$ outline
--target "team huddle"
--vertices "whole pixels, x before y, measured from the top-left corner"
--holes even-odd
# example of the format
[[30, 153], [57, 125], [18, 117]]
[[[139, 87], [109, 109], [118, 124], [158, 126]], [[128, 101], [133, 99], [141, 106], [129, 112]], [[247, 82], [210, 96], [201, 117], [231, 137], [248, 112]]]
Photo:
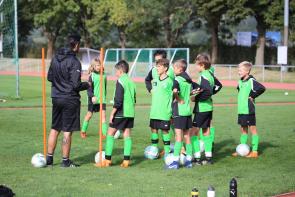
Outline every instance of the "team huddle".
[[[214, 143], [215, 128], [212, 126], [213, 106], [213, 101], [212, 96], [220, 91], [222, 85], [214, 75], [214, 69], [211, 65], [208, 55], [204, 54], [198, 55], [195, 60], [196, 69], [199, 73], [199, 78], [197, 82], [192, 81], [186, 70], [188, 65], [184, 59], [176, 60], [171, 67], [170, 62], [166, 57], [166, 51], [159, 50], [154, 53], [155, 65], [150, 71], [145, 79], [146, 88], [151, 95], [150, 121], [149, 125], [151, 129], [151, 146], [158, 147], [159, 139], [159, 134], [163, 141], [164, 150], [158, 155], [164, 158], [172, 154], [173, 156], [172, 161], [164, 167], [168, 169], [178, 169], [180, 166], [180, 155], [185, 153], [184, 167], [191, 168], [195, 165], [204, 165], [213, 163], [213, 156], [212, 151]], [[132, 144], [131, 133], [134, 123], [136, 96], [136, 90], [135, 85], [128, 75], [129, 67], [127, 61], [121, 60], [115, 65], [116, 75], [118, 78], [113, 99], [114, 104], [110, 116], [108, 129], [105, 116], [106, 96], [106, 77], [103, 72], [103, 106], [103, 115], [102, 119], [103, 125], [103, 134], [106, 139], [105, 146], [105, 159], [95, 165], [101, 167], [109, 167], [112, 163], [112, 153], [114, 145], [114, 134], [119, 130], [123, 132], [124, 142], [124, 157], [121, 167], [128, 168], [130, 164]], [[247, 157], [258, 157], [258, 144], [259, 140], [256, 129], [255, 110], [254, 99], [264, 92], [265, 88], [250, 75], [251, 63], [247, 62], [242, 62], [239, 66], [239, 75], [241, 79], [238, 86], [238, 122], [241, 126], [242, 135], [240, 140], [241, 144], [247, 144], [248, 128], [250, 128], [252, 135], [252, 150]], [[92, 86], [88, 90], [88, 111], [84, 120], [81, 132], [81, 137], [85, 139], [88, 124], [93, 112], [98, 112], [100, 104], [100, 94], [99, 90], [100, 80], [99, 75], [101, 64], [98, 59], [93, 60], [89, 70], [90, 75], [89, 80]], [[204, 142], [204, 159], [201, 159], [200, 140]], [[170, 141], [174, 133], [175, 143], [172, 151]], [[194, 103], [194, 107], [191, 111], [191, 103]], [[236, 152], [232, 156], [238, 156]]]
[[[187, 168], [191, 168], [195, 165], [213, 164], [213, 151], [215, 136], [215, 129], [212, 124], [213, 110], [213, 101], [212, 96], [220, 91], [222, 85], [216, 77], [208, 55], [200, 53], [195, 59], [195, 68], [199, 74], [199, 79], [195, 83], [186, 71], [189, 64], [183, 59], [176, 60], [171, 66], [165, 50], [159, 50], [154, 53], [155, 64], [145, 78], [146, 87], [151, 96], [150, 122], [151, 134], [151, 147], [157, 150], [157, 159], [158, 157], [158, 150], [159, 136], [161, 136], [165, 148], [159, 155], [164, 158], [166, 169], [178, 169], [180, 165], [180, 155], [185, 155], [185, 159], [181, 164]], [[62, 160], [61, 167], [78, 167], [69, 158], [73, 131], [80, 130], [80, 91], [87, 90], [88, 94], [88, 111], [84, 119], [80, 134], [82, 138], [86, 138], [89, 122], [94, 112], [102, 111], [102, 133], [105, 140], [105, 158], [94, 165], [101, 167], [109, 167], [112, 163], [112, 158], [114, 143], [114, 136], [118, 131], [122, 131], [124, 139], [124, 157], [121, 167], [126, 168], [130, 166], [132, 145], [131, 130], [134, 126], [136, 95], [136, 85], [128, 75], [130, 65], [124, 60], [117, 62], [115, 68], [117, 79], [113, 100], [113, 107], [110, 114], [108, 126], [106, 119], [106, 105], [107, 79], [101, 63], [98, 58], [93, 60], [88, 70], [89, 77], [88, 82], [81, 82], [81, 64], [76, 56], [79, 50], [81, 37], [77, 34], [68, 37], [68, 48], [61, 48], [53, 58], [48, 73], [48, 79], [51, 83], [52, 111], [52, 122], [51, 129], [48, 139], [48, 148], [46, 158], [46, 165], [53, 165], [53, 158], [59, 134], [63, 130], [62, 151]], [[265, 87], [256, 81], [250, 74], [252, 64], [246, 61], [239, 64], [238, 71], [240, 79], [238, 85], [238, 123], [241, 127], [240, 144], [247, 145], [249, 128], [252, 134], [252, 150], [246, 157], [254, 158], [258, 157], [258, 149], [259, 139], [256, 128], [255, 105], [255, 99], [265, 91]], [[202, 160], [200, 146], [201, 141], [204, 145], [204, 156]], [[173, 149], [170, 143], [173, 135], [175, 143]], [[242, 155], [237, 151], [231, 155], [236, 156]], [[191, 103], [195, 105], [191, 111]], [[99, 78], [101, 73], [103, 77]], [[100, 110], [100, 101], [102, 106]]]

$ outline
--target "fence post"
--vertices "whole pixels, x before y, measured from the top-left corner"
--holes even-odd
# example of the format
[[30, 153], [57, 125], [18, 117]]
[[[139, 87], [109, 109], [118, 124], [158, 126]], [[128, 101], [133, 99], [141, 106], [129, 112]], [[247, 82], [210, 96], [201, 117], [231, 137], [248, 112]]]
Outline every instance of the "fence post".
[[232, 77], [231, 73], [232, 71], [232, 66], [230, 64], [229, 69], [229, 78], [231, 81]]
[[281, 64], [280, 67], [280, 82], [283, 82], [283, 68]]
[[265, 79], [265, 65], [262, 65], [262, 76], [263, 78], [262, 80], [264, 83]]

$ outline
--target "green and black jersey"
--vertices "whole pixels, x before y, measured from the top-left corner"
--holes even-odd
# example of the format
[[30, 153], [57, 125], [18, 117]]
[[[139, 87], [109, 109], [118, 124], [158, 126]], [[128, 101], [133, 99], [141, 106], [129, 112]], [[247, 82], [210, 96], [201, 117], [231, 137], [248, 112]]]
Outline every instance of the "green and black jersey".
[[[251, 75], [246, 79], [241, 79], [239, 80], [237, 90], [238, 88], [238, 114], [255, 114], [255, 101], [254, 99], [261, 95], [265, 90], [265, 87], [261, 84], [255, 80], [255, 78]], [[253, 100], [253, 102], [251, 101], [250, 96]]]
[[200, 73], [200, 77], [199, 78], [198, 83], [203, 91], [197, 95], [196, 94], [195, 101], [194, 113], [203, 112], [208, 112], [213, 111], [213, 101], [211, 96], [213, 95], [213, 89], [215, 84], [214, 81], [214, 77], [210, 70], [205, 70]]
[[127, 74], [124, 74], [117, 80], [116, 85], [114, 97], [114, 103], [113, 108], [117, 109], [116, 115], [115, 113], [115, 118], [134, 118], [135, 114], [136, 93], [136, 89], [135, 84], [130, 78]]
[[[159, 75], [157, 71], [156, 67], [152, 67], [152, 68], [149, 72], [145, 79], [145, 81], [146, 87], [149, 92], [151, 92], [152, 88], [153, 88], [152, 81], [157, 80], [159, 79]], [[170, 66], [167, 72], [167, 74], [173, 81], [175, 77], [174, 75], [174, 71], [172, 66]]]
[[184, 72], [179, 75], [175, 76], [173, 87], [173, 89], [177, 89], [180, 99], [184, 101], [184, 102], [185, 103], [181, 104], [176, 101], [173, 102], [172, 109], [173, 114], [172, 114], [175, 119], [175, 117], [186, 116], [191, 116], [192, 114], [190, 106], [190, 94], [192, 89], [193, 83], [191, 79], [187, 73], [185, 72]]
[[[88, 80], [91, 84], [90, 88], [87, 90], [88, 96], [88, 103], [92, 104], [92, 102], [91, 98], [95, 96], [97, 99], [97, 103], [93, 103], [96, 104], [100, 103], [100, 74], [96, 72], [92, 72]], [[105, 74], [103, 72], [102, 94], [103, 104], [107, 103], [106, 102], [107, 84], [107, 78]]]
[[150, 115], [150, 119], [154, 119], [168, 121], [171, 119], [172, 115], [172, 111], [173, 87], [173, 81], [170, 76], [165, 76], [167, 77], [163, 79], [157, 78], [159, 79], [155, 78], [153, 80], [151, 94], [152, 92], [152, 101]]

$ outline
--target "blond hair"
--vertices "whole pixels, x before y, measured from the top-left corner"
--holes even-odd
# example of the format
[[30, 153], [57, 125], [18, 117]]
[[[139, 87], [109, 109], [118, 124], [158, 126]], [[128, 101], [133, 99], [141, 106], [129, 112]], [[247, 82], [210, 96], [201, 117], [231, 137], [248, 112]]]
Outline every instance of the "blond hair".
[[92, 73], [94, 70], [96, 65], [97, 66], [101, 66], [101, 63], [99, 59], [98, 58], [94, 58], [91, 62], [91, 63], [88, 69], [88, 74]]
[[245, 61], [242, 62], [237, 66], [246, 68], [249, 72], [250, 73], [252, 66], [253, 66], [251, 62]]

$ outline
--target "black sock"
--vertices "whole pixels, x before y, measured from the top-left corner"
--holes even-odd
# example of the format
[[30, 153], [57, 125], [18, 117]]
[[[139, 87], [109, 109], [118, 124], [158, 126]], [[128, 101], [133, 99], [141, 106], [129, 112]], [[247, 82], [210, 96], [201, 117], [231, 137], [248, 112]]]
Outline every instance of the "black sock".
[[70, 160], [69, 159], [68, 157], [63, 157], [62, 159], [64, 164], [68, 164]]
[[53, 154], [49, 153], [47, 153], [46, 158], [46, 164], [48, 165], [52, 165], [53, 163]]

